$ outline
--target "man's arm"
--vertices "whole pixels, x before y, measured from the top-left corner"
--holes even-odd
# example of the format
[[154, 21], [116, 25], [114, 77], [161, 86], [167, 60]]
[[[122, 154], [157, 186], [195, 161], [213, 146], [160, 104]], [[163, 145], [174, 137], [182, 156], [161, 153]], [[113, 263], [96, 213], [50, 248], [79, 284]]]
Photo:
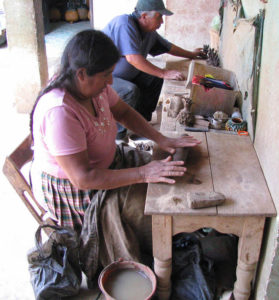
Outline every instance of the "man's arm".
[[203, 53], [202, 48], [198, 48], [193, 51], [191, 51], [185, 50], [173, 44], [171, 48], [167, 53], [175, 56], [192, 59], [201, 58], [203, 58]]
[[154, 65], [141, 55], [139, 54], [130, 54], [132, 55], [127, 55], [125, 56], [128, 62], [129, 63], [139, 70], [154, 76], [165, 79], [183, 80], [185, 79], [182, 73], [178, 71], [174, 70], [170, 70], [162, 69]]

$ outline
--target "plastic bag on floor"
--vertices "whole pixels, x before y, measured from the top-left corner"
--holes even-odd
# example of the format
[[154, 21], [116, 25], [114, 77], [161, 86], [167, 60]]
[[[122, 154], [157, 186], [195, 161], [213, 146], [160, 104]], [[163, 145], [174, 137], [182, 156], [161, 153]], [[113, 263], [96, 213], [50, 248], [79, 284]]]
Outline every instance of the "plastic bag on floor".
[[200, 237], [198, 237], [200, 242], [203, 255], [214, 262], [214, 268], [216, 284], [219, 292], [221, 293], [225, 290], [232, 290], [236, 279], [237, 253], [238, 241], [238, 237], [234, 235], [228, 234], [222, 234], [211, 228], [207, 230], [206, 229], [200, 230], [195, 233]]
[[183, 233], [176, 235], [173, 239], [172, 272], [172, 300], [213, 300], [216, 288], [215, 283], [215, 276], [213, 266], [213, 261], [202, 256], [201, 246], [199, 241], [195, 234], [188, 234]]
[[[57, 226], [47, 225], [42, 225], [36, 230], [35, 239], [36, 246], [28, 255], [29, 270], [32, 284], [36, 300], [56, 300], [62, 297], [75, 295], [79, 292], [81, 281], [81, 270], [79, 264], [78, 238], [75, 231], [69, 228], [65, 228]], [[42, 246], [41, 235], [41, 229], [45, 227], [49, 227], [55, 230], [54, 231], [46, 242]]]

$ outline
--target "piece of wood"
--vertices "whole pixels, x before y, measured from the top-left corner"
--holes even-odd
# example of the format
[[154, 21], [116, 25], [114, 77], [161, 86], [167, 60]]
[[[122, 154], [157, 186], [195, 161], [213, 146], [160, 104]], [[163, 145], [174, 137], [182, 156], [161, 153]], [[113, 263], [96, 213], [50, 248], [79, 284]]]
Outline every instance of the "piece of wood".
[[167, 216], [153, 215], [152, 218], [153, 253], [154, 257], [154, 269], [156, 276], [158, 280], [157, 289], [157, 293], [160, 299], [164, 300], [168, 300], [171, 293], [171, 284], [172, 260], [172, 216]]
[[251, 283], [254, 277], [255, 272], [260, 253], [262, 237], [265, 223], [265, 217], [245, 217], [245, 222], [243, 223], [242, 232], [239, 239], [238, 246], [238, 261], [237, 265], [236, 274], [237, 279], [234, 285], [234, 289], [233, 293], [236, 300], [245, 300], [249, 299], [251, 288]]
[[238, 236], [241, 236], [243, 230], [243, 226], [246, 217], [231, 217], [209, 216], [188, 216], [190, 215], [184, 216], [174, 216], [172, 221], [173, 227], [172, 235], [175, 235], [182, 232], [193, 232], [205, 227], [213, 228], [219, 232], [224, 233], [230, 234], [234, 234]]
[[[21, 169], [33, 159], [32, 140], [30, 135], [25, 138], [25, 139], [10, 155], [6, 157], [5, 162], [3, 166], [3, 172], [14, 189], [26, 206], [29, 211], [36, 220], [40, 225], [46, 223], [53, 225], [56, 223], [50, 218], [45, 210], [34, 197], [31, 187], [29, 183], [26, 179]], [[49, 236], [53, 230], [45, 227], [45, 231]]]
[[197, 209], [201, 208], [210, 207], [223, 204], [225, 201], [225, 197], [223, 194], [215, 192], [188, 192], [187, 195], [187, 200], [188, 204], [191, 209]]

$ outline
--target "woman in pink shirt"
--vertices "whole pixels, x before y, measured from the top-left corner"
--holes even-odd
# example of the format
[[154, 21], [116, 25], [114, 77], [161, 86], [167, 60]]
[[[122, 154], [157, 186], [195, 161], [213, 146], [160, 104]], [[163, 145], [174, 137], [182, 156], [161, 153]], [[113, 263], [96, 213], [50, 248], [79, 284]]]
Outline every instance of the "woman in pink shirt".
[[84, 271], [91, 281], [100, 263], [103, 266], [121, 257], [126, 259], [141, 260], [142, 244], [151, 246], [151, 228], [150, 217], [143, 215], [146, 187], [146, 183], [163, 182], [173, 184], [175, 176], [182, 176], [186, 170], [183, 161], [172, 161], [171, 156], [163, 160], [151, 161], [149, 153], [142, 152], [123, 144], [117, 147], [115, 141], [117, 132], [116, 121], [137, 134], [152, 140], [161, 148], [173, 154], [178, 147], [193, 147], [200, 142], [189, 136], [176, 139], [167, 137], [155, 130], [142, 116], [121, 100], [110, 86], [112, 82], [112, 73], [119, 56], [118, 50], [106, 35], [97, 30], [86, 30], [75, 35], [68, 43], [63, 53], [60, 71], [38, 97], [31, 114], [31, 121], [30, 125], [34, 143], [34, 163], [41, 176], [39, 189], [43, 195], [45, 206], [58, 225], [73, 227], [81, 236], [81, 260]]

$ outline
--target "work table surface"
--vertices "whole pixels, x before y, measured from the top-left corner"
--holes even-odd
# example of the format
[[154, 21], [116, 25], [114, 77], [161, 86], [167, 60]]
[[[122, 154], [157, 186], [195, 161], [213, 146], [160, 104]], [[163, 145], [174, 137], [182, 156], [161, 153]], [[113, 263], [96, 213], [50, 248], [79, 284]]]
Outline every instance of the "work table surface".
[[[187, 171], [184, 176], [176, 179], [176, 183], [173, 185], [163, 183], [149, 184], [147, 194], [145, 209], [145, 214], [157, 215], [161, 215], [224, 216], [276, 216], [276, 211], [254, 148], [249, 136], [242, 136], [210, 132], [187, 133], [193, 136], [200, 140], [202, 144], [190, 149], [186, 162]], [[186, 192], [212, 192], [210, 191], [221, 192], [226, 198], [225, 204], [208, 208], [196, 209], [190, 209], [187, 203]], [[154, 154], [154, 159], [163, 158], [167, 156], [167, 154], [155, 149]], [[171, 135], [177, 135], [180, 133], [172, 132]]]

